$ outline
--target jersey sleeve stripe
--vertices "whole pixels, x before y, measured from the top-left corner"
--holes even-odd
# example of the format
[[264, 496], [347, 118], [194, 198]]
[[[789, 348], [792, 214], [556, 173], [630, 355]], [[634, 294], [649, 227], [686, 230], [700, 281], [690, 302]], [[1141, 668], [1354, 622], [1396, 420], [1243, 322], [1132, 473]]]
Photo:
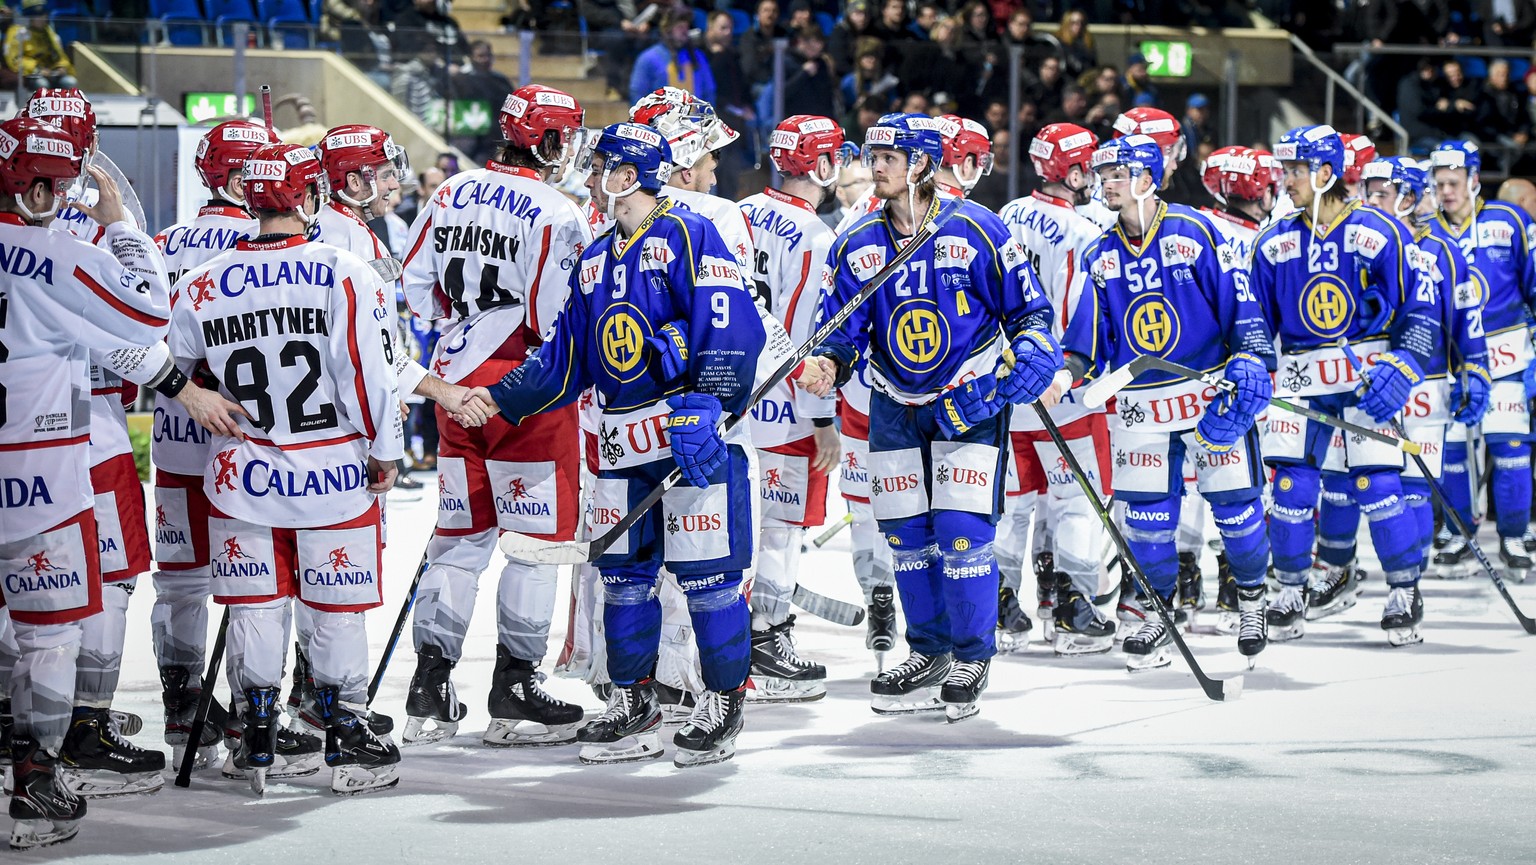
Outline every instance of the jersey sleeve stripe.
[[376, 437], [374, 422], [371, 414], [367, 391], [362, 371], [360, 356], [357, 340], [357, 328], [351, 325], [356, 321], [357, 303], [354, 285], [351, 279], [347, 277], [342, 283], [347, 301], [347, 339], [349, 356], [354, 370], [354, 384], [363, 426], [363, 433], [371, 443]]
[[255, 436], [247, 436], [248, 441], [256, 445], [286, 451], [293, 451], [325, 447], [349, 443], [363, 438], [363, 433], [352, 433], [343, 436], [321, 440], [282, 444]]
[[525, 307], [527, 319], [533, 331], [541, 337], [544, 331], [544, 326], [538, 319], [538, 295], [543, 271], [548, 258], [551, 244], [552, 226], [547, 224], [543, 229], [542, 240], [540, 247], [540, 256], [534, 271], [534, 280], [528, 291]]
[[121, 315], [143, 324], [158, 328], [168, 326], [170, 319], [159, 317], [137, 310], [106, 289], [82, 268], [77, 266], [72, 275]]
[[4, 444], [0, 444], [0, 452], [8, 452], [88, 444], [90, 438], [88, 434], [65, 439], [40, 441], [32, 441]]
[[408, 252], [403, 263], [403, 267], [409, 267], [414, 258], [420, 250], [426, 239], [432, 230], [432, 214], [428, 213], [426, 216], [426, 221], [417, 237], [416, 242]]

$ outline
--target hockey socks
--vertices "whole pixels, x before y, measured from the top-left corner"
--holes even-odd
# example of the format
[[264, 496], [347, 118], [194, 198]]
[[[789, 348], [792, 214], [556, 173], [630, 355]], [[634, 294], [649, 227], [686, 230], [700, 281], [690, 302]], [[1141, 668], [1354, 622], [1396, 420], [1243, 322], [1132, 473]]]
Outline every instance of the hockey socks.
[[1322, 472], [1323, 491], [1319, 508], [1317, 552], [1319, 558], [1324, 564], [1342, 566], [1349, 564], [1355, 557], [1355, 550], [1360, 514], [1360, 508], [1353, 496], [1350, 477], [1347, 473], [1333, 472]]
[[[1468, 446], [1466, 442], [1456, 442], [1446, 441], [1442, 472], [1442, 487], [1446, 500], [1468, 526], [1474, 526], [1472, 507], [1474, 493], [1472, 489], [1468, 464]], [[1454, 521], [1447, 519], [1447, 526], [1451, 532], [1459, 534]]]
[[[607, 664], [610, 680], [617, 685], [628, 685], [649, 678], [656, 663], [659, 651], [662, 610], [655, 583], [635, 580], [609, 583], [604, 586], [604, 628], [607, 645]], [[604, 579], [624, 579], [619, 575], [605, 574]]]
[[750, 634], [750, 616], [747, 601], [739, 592], [740, 572], [726, 575], [725, 585], [700, 591], [692, 588], [691, 583], [713, 581], [715, 577], [693, 578], [679, 577], [679, 582], [687, 594], [689, 611], [697, 642], [702, 678], [709, 692], [735, 691], [745, 683], [749, 671], [751, 647]]
[[1510, 441], [1501, 436], [1490, 435], [1488, 445], [1492, 465], [1490, 494], [1493, 500], [1493, 509], [1496, 513], [1498, 533], [1501, 538], [1521, 538], [1527, 529], [1531, 511], [1532, 477], [1530, 463], [1531, 445], [1524, 441]]

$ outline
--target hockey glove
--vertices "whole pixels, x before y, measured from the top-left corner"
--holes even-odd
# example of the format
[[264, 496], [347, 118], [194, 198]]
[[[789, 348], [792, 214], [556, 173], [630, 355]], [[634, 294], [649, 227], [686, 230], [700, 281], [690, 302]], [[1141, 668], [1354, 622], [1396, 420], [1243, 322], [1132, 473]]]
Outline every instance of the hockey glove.
[[1053, 336], [1047, 331], [1030, 330], [1023, 333], [1012, 344], [1014, 362], [1011, 374], [998, 378], [997, 399], [1016, 405], [1035, 401], [1049, 388], [1056, 372], [1063, 367], [1063, 355], [1061, 347]]
[[1532, 362], [1522, 373], [1522, 379], [1527, 400], [1536, 395], [1536, 362]]
[[1413, 387], [1422, 381], [1422, 372], [1414, 360], [1406, 354], [1400, 355], [1393, 352], [1385, 352], [1378, 356], [1374, 364], [1362, 374], [1365, 383], [1359, 397], [1358, 406], [1378, 424], [1385, 424], [1397, 415], [1406, 404]]
[[722, 409], [717, 397], [701, 393], [686, 393], [672, 396], [666, 401], [673, 410], [668, 420], [670, 442], [673, 458], [688, 484], [701, 488], [710, 486], [709, 476], [727, 460], [727, 448], [716, 428]]
[[951, 390], [939, 399], [935, 415], [938, 427], [945, 438], [954, 439], [968, 431], [971, 427], [996, 415], [1003, 403], [995, 398], [998, 384], [995, 376], [989, 373], [977, 377]]
[[[1464, 364], [1453, 379], [1451, 401], [1454, 412], [1452, 417], [1456, 422], [1473, 427], [1481, 422], [1488, 409], [1491, 392], [1491, 383], [1487, 372], [1481, 367], [1474, 364]], [[1527, 393], [1531, 393], [1531, 374], [1529, 368], [1526, 373], [1526, 383]]]
[[1273, 394], [1273, 384], [1264, 362], [1252, 354], [1241, 352], [1231, 357], [1225, 367], [1223, 376], [1237, 388], [1232, 394], [1231, 405], [1235, 410], [1251, 419], [1258, 417], [1266, 409]]
[[1229, 392], [1223, 391], [1210, 402], [1197, 425], [1195, 432], [1196, 443], [1210, 453], [1226, 453], [1231, 451], [1253, 424], [1254, 415], [1244, 413], [1238, 403], [1240, 398]]
[[689, 349], [685, 335], [676, 322], [669, 322], [661, 327], [654, 336], [649, 337], [644, 340], [655, 354], [661, 369], [663, 380], [669, 381], [685, 374], [688, 369]]

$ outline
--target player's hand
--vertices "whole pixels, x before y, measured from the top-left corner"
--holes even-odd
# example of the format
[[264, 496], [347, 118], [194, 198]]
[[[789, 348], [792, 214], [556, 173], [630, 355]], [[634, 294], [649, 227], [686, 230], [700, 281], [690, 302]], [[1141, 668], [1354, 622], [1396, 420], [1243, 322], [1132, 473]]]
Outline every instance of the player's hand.
[[805, 359], [800, 376], [794, 381], [798, 386], [815, 396], [824, 398], [830, 394], [835, 382], [837, 370], [835, 362], [823, 356], [815, 356]]
[[216, 435], [245, 440], [246, 436], [235, 419], [235, 415], [243, 416], [254, 424], [254, 420], [242, 406], [225, 398], [218, 392], [204, 388], [189, 381], [175, 398], [187, 411], [190, 417], [198, 424]]
[[399, 404], [399, 406], [402, 422], [409, 422], [410, 408], [409, 404], [402, 400]]
[[395, 484], [398, 474], [397, 464], [393, 461], [385, 463], [379, 461], [370, 456], [367, 461], [368, 474], [370, 481], [366, 491], [377, 495], [381, 495], [389, 491]]
[[97, 202], [94, 206], [87, 206], [77, 201], [73, 206], [100, 225], [105, 226], [126, 220], [121, 191], [115, 181], [103, 169], [90, 164], [85, 171], [95, 182], [99, 192]]
[[474, 426], [482, 425], [491, 418], [499, 414], [499, 409], [486, 386], [469, 388], [463, 399], [464, 413], [461, 415], [457, 414], [453, 415], [462, 425], [471, 426], [465, 421], [475, 414], [481, 418]]
[[821, 472], [830, 472], [840, 464], [843, 454], [840, 435], [834, 425], [815, 427], [813, 436], [816, 449], [811, 466], [813, 470]]
[[459, 386], [450, 386], [451, 389], [440, 402], [443, 407], [462, 426], [469, 428], [482, 426], [497, 412], [493, 403], [481, 401], [474, 393], [472, 389]]
[[1065, 369], [1057, 371], [1053, 378], [1051, 386], [1040, 396], [1039, 401], [1044, 408], [1049, 409], [1054, 407], [1060, 403], [1064, 395], [1071, 389], [1072, 381], [1071, 373]]

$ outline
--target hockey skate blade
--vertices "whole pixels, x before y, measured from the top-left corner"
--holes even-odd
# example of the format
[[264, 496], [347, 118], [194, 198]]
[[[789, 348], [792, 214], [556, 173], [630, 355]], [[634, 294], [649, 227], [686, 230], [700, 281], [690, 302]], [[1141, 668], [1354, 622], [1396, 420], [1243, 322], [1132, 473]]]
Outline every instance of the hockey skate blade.
[[270, 767], [260, 767], [254, 769], [249, 772], [249, 781], [251, 789], [259, 798], [265, 795], [267, 776]]
[[930, 688], [920, 689], [904, 695], [873, 695], [871, 702], [871, 711], [881, 715], [906, 715], [939, 711], [944, 709], [945, 705], [939, 698], [939, 685]]
[[1268, 629], [1268, 638], [1270, 642], [1285, 642], [1299, 639], [1305, 636], [1304, 617], [1289, 625], [1269, 624]]
[[1315, 621], [1347, 611], [1356, 605], [1357, 597], [1353, 591], [1345, 589], [1334, 603], [1325, 607], [1307, 607], [1304, 618], [1308, 621]]
[[962, 722], [979, 714], [979, 705], [973, 701], [969, 703], [948, 703], [944, 707], [947, 723], [953, 724]]
[[485, 745], [498, 748], [519, 747], [547, 747], [575, 743], [579, 723], [563, 725], [547, 725], [525, 720], [493, 719], [482, 739]]
[[1172, 662], [1172, 654], [1167, 646], [1163, 646], [1147, 655], [1126, 654], [1126, 667], [1128, 671], [1134, 673], [1163, 668], [1170, 666]]
[[1423, 638], [1417, 625], [1406, 628], [1393, 628], [1387, 630], [1387, 637], [1389, 645], [1394, 648], [1398, 648], [1422, 644]]
[[689, 768], [717, 764], [731, 759], [734, 755], [736, 750], [734, 741], [727, 741], [717, 748], [704, 751], [696, 751], [679, 748], [674, 751], [674, 766], [678, 768]]
[[520, 561], [537, 564], [583, 564], [590, 561], [591, 541], [548, 541], [515, 532], [503, 532], [498, 542], [501, 552]]
[[1074, 657], [1109, 653], [1114, 647], [1113, 635], [1099, 638], [1082, 636], [1058, 631], [1056, 640], [1052, 643], [1054, 654], [1059, 657]]
[[103, 770], [64, 769], [59, 772], [60, 779], [66, 788], [79, 797], [94, 799], [104, 799], [138, 795], [151, 795], [160, 791], [165, 783], [161, 772], [148, 772], [127, 774]]
[[[219, 749], [218, 744], [199, 747], [193, 759], [193, 767], [194, 771], [206, 770], [214, 765], [218, 760]], [[186, 748], [185, 744], [173, 745], [173, 757], [170, 766], [180, 766], [184, 756]]]
[[390, 764], [372, 769], [357, 765], [334, 766], [331, 782], [331, 790], [335, 795], [348, 797], [378, 792], [392, 788], [399, 784], [398, 764]]
[[654, 729], [642, 733], [620, 739], [611, 743], [584, 743], [578, 755], [579, 762], [590, 765], [633, 762], [659, 758], [664, 754], [658, 731]]
[[52, 821], [44, 819], [36, 820], [20, 820], [15, 823], [10, 838], [9, 845], [12, 850], [29, 850], [63, 843], [77, 836], [80, 821]]
[[823, 699], [826, 695], [825, 680], [816, 680], [802, 681], [764, 676], [754, 673], [751, 679], [754, 686], [747, 691], [746, 698], [748, 703], [788, 703], [811, 702]]
[[1106, 375], [1098, 378], [1082, 391], [1081, 397], [1084, 405], [1089, 408], [1097, 408], [1103, 406], [1109, 399], [1132, 382], [1136, 376], [1136, 371], [1129, 363], [1116, 368]]
[[670, 727], [682, 726], [690, 719], [694, 710], [694, 706], [682, 704], [661, 704], [660, 708], [663, 726]]
[[[458, 728], [458, 722], [442, 721], [428, 718], [408, 717], [402, 732], [402, 745], [408, 747], [438, 743], [455, 735]], [[430, 720], [434, 725], [429, 728], [425, 726]]]
[[995, 636], [996, 651], [1000, 654], [1023, 654], [1028, 651], [1030, 631], [1014, 633], [998, 629]]

